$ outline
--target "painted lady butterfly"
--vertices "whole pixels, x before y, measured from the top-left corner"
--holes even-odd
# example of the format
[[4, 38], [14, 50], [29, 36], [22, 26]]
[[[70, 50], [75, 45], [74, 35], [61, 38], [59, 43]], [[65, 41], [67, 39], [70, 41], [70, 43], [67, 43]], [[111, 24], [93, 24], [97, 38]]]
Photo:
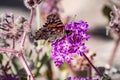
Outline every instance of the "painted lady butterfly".
[[61, 20], [60, 19], [58, 14], [56, 12], [55, 14], [51, 14], [47, 16], [47, 20], [45, 24], [44, 26], [43, 24], [43, 27], [36, 31], [35, 37], [33, 37], [37, 40], [43, 39], [46, 40], [51, 41], [59, 37], [63, 34], [63, 30], [64, 26]]

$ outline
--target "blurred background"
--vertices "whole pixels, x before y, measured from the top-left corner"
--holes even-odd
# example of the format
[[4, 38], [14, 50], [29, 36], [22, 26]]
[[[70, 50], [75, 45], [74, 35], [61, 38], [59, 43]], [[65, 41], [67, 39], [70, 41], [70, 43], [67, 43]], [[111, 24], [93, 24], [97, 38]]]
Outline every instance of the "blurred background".
[[[107, 27], [110, 19], [109, 12], [113, 9], [113, 5], [115, 5], [120, 6], [120, 0], [61, 0], [61, 2], [60, 3], [64, 11], [61, 14], [62, 18], [66, 17], [67, 16], [71, 16], [71, 17], [70, 21], [74, 20], [76, 21], [83, 20], [87, 22], [88, 22], [89, 26], [89, 32], [91, 36], [91, 37], [86, 43], [87, 46], [89, 50], [94, 52], [96, 55], [94, 58], [94, 65], [99, 66], [103, 66], [108, 65], [108, 62], [110, 58], [112, 51], [114, 47], [116, 38], [115, 38], [110, 35], [106, 36], [106, 25]], [[29, 17], [30, 10], [25, 7], [23, 1], [21, 0], [0, 0], [0, 14], [7, 13], [14, 13], [15, 16], [17, 16], [21, 15], [28, 19]], [[119, 46], [115, 56], [112, 67], [118, 67], [116, 68], [120, 69], [120, 48]], [[68, 73], [66, 73], [60, 74], [59, 70], [58, 72], [57, 70], [55, 66], [54, 65], [54, 69], [56, 69], [56, 73], [59, 74], [57, 77], [60, 75], [61, 76]], [[36, 25], [36, 19], [34, 19], [32, 25]], [[41, 2], [40, 7], [44, 4], [42, 3]], [[43, 23], [40, 24], [43, 25]], [[119, 80], [120, 78], [118, 79]]]

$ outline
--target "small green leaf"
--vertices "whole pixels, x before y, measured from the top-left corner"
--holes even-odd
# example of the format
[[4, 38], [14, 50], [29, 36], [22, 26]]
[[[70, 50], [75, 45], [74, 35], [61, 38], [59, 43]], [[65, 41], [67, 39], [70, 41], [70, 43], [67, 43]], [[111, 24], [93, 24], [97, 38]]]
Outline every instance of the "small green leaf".
[[60, 71], [61, 70], [63, 70], [67, 69], [68, 65], [67, 63], [63, 63], [63, 64], [59, 66]]
[[31, 49], [29, 53], [29, 58], [30, 58], [33, 52], [32, 51]]
[[36, 66], [36, 69], [33, 70], [33, 73], [35, 77], [39, 75], [39, 72], [42, 66], [47, 62], [48, 58], [47, 54], [46, 54], [41, 58], [43, 59], [39, 60]]

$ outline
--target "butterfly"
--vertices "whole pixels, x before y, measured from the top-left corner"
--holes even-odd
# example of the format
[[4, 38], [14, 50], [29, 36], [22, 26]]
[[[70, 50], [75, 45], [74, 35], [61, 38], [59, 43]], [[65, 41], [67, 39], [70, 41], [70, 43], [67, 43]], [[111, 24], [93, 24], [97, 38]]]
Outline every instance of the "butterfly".
[[60, 19], [58, 14], [56, 13], [52, 14], [51, 14], [47, 16], [46, 21], [46, 22], [43, 26], [43, 27], [36, 31], [34, 39], [35, 38], [37, 40], [41, 40], [41, 39], [45, 40], [52, 41], [59, 37], [63, 34], [63, 31], [64, 25]]

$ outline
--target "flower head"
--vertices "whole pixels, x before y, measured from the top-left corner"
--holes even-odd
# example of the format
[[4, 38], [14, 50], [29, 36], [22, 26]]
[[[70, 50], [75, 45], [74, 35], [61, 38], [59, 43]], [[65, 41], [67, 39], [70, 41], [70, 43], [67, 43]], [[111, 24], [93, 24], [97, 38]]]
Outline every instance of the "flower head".
[[57, 13], [62, 11], [61, 6], [60, 4], [59, 4], [61, 0], [44, 0], [43, 3], [44, 3], [41, 9], [42, 9], [42, 13], [46, 14], [53, 13]]
[[115, 31], [116, 33], [120, 34], [120, 9], [115, 7], [114, 5], [114, 12], [113, 10], [110, 14], [111, 19], [108, 26], [107, 27], [107, 34], [108, 36], [108, 31], [111, 29]]
[[[0, 20], [0, 28], [3, 32], [1, 33], [5, 35], [4, 37], [13, 39], [12, 38], [14, 37], [15, 39], [19, 39], [22, 35], [24, 31], [24, 27], [26, 23], [26, 19], [24, 17], [20, 16], [15, 19], [13, 14], [12, 13], [10, 14], [6, 14], [8, 13], [1, 15]], [[1, 35], [0, 37], [2, 37]]]
[[63, 37], [54, 41], [53, 43], [52, 41], [52, 58], [53, 58], [56, 65], [58, 66], [65, 62], [66, 62], [70, 63], [71, 61], [74, 57], [74, 55], [81, 55], [81, 56], [85, 53], [86, 49], [86, 47], [84, 43], [84, 41], [89, 39], [90, 37], [87, 32], [88, 28], [88, 24], [86, 22], [82, 21], [78, 22], [71, 22], [65, 25], [65, 30], [70, 30], [71, 32]]
[[40, 4], [42, 0], [24, 0], [24, 2], [25, 6], [29, 9], [35, 8], [38, 4]]
[[66, 23], [65, 30], [66, 30], [77, 31], [75, 30], [82, 31], [86, 31], [88, 29], [88, 25], [87, 22], [81, 21], [77, 22], [71, 22], [67, 24]]

